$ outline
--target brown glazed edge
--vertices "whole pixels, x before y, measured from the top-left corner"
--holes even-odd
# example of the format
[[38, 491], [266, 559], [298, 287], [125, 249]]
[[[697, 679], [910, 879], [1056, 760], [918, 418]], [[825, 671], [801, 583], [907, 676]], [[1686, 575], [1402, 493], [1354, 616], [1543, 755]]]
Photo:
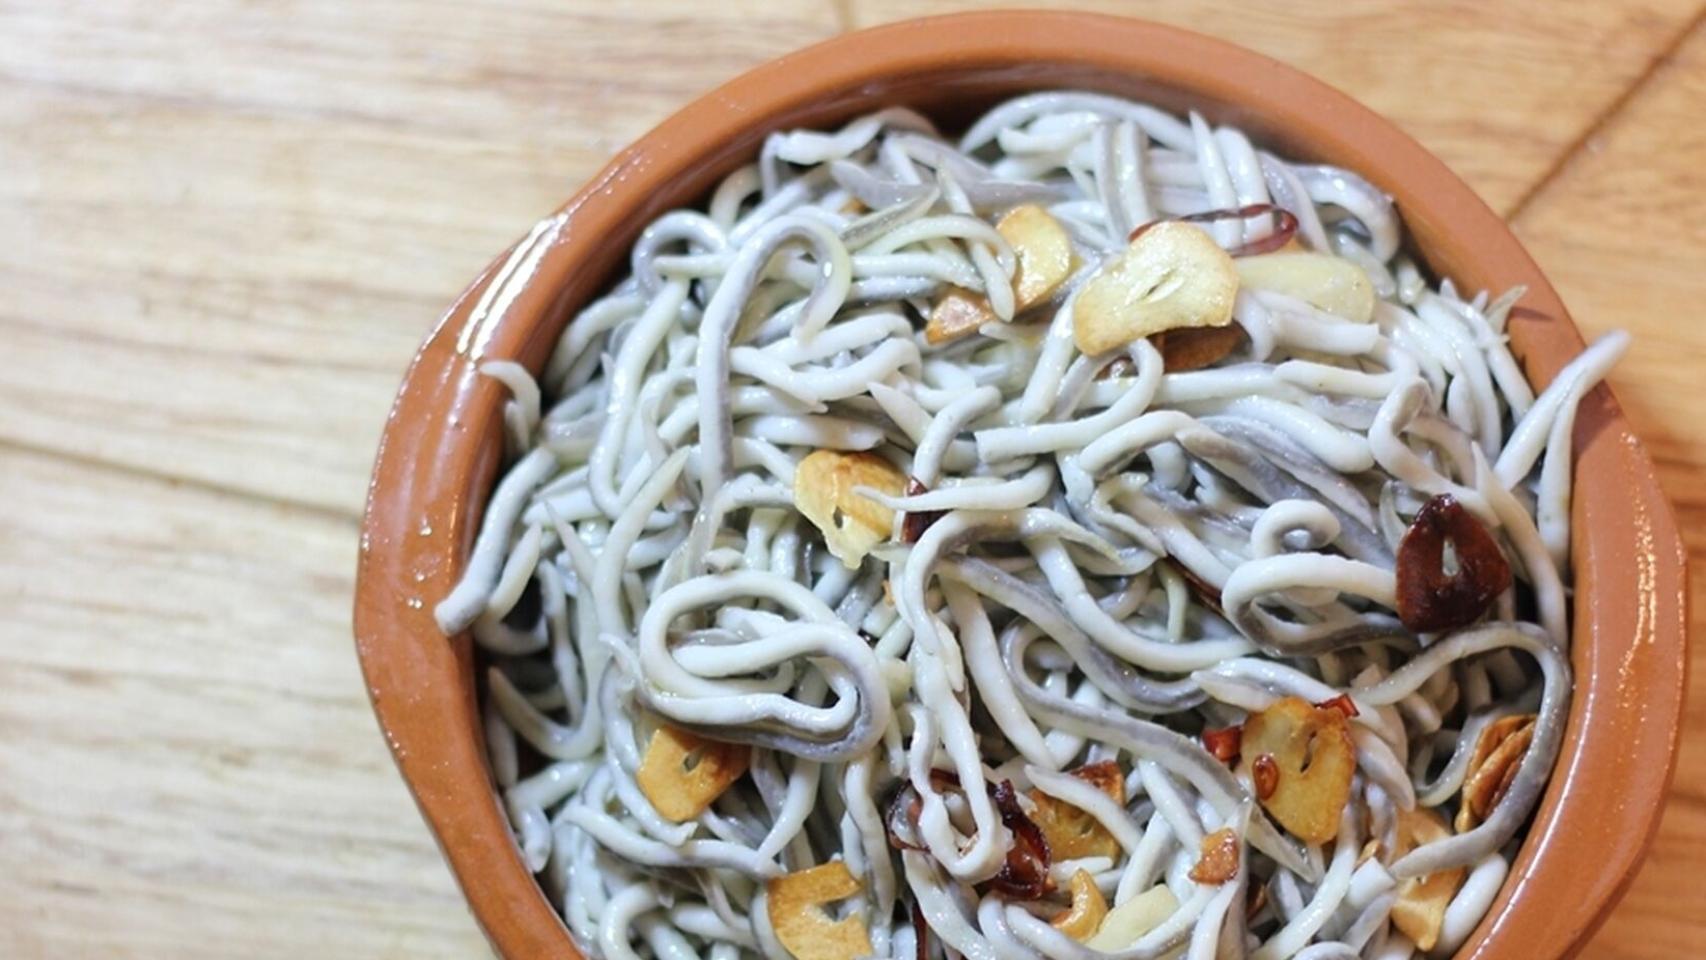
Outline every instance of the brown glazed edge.
[[[940, 114], [1026, 89], [1074, 86], [1139, 96], [1242, 126], [1290, 154], [1357, 169], [1395, 197], [1416, 248], [1435, 271], [1469, 289], [1529, 288], [1509, 332], [1531, 380], [1543, 387], [1583, 345], [1558, 296], [1506, 226], [1446, 167], [1398, 129], [1345, 95], [1281, 63], [1214, 39], [1136, 20], [1086, 14], [1009, 11], [927, 18], [844, 35], [760, 66], [703, 96], [625, 150], [557, 213], [486, 270], [448, 313], [414, 359], [381, 440], [362, 532], [354, 624], [357, 646], [374, 708], [395, 757], [476, 916], [498, 952], [509, 959], [576, 955], [564, 926], [520, 860], [484, 761], [469, 640], [444, 641], [430, 613], [458, 576], [499, 460], [501, 388], [474, 373], [479, 360], [513, 357], [538, 371], [571, 310], [607, 285], [642, 224], [666, 209], [694, 201], [778, 126], [833, 123], [877, 105], [903, 101]], [[1574, 954], [1615, 904], [1652, 839], [1672, 772], [1687, 665], [1685, 552], [1649, 460], [1607, 387], [1589, 396], [1576, 425], [1574, 701], [1558, 767], [1499, 900], [1457, 956], [1479, 960], [1546, 960]]]

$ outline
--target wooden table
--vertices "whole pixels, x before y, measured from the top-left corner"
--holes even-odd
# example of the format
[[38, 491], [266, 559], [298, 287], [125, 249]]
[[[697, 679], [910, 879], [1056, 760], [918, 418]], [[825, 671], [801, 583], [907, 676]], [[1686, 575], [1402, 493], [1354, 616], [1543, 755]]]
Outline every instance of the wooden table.
[[[0, 957], [469, 957], [486, 949], [376, 735], [348, 635], [357, 524], [375, 440], [404, 364], [438, 312], [483, 263], [625, 143], [690, 97], [756, 62], [845, 29], [960, 4], [917, 0], [662, 0], [637, 13], [594, 0], [0, 0], [0, 733]], [[1573, 4], [1359, 0], [1279, 5], [1102, 0], [1091, 5], [1179, 23], [1252, 46], [1318, 74], [1388, 114], [1447, 160], [1516, 225], [1591, 333], [1626, 326], [1638, 339], [1613, 381], [1658, 460], [1687, 530], [1697, 586], [1706, 574], [1706, 387], [1706, 172], [1706, 0], [1629, 0]], [[1672, 801], [1651, 859], [1588, 957], [1692, 957], [1706, 934], [1706, 702], [1695, 698]]]

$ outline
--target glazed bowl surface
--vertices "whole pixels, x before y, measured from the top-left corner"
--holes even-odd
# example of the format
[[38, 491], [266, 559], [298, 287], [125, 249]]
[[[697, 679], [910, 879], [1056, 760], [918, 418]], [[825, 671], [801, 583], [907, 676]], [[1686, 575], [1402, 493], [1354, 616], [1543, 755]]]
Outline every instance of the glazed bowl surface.
[[[408, 371], [380, 444], [362, 531], [354, 623], [357, 646], [374, 708], [399, 766], [484, 931], [506, 959], [577, 956], [565, 927], [521, 861], [485, 761], [470, 640], [442, 638], [430, 612], [459, 577], [502, 454], [501, 386], [475, 372], [485, 359], [516, 359], [537, 372], [570, 315], [619, 276], [638, 231], [661, 212], [701, 200], [715, 181], [755, 154], [764, 135], [782, 128], [831, 125], [888, 104], [912, 105], [951, 130], [1003, 96], [1046, 88], [1081, 88], [1134, 97], [1244, 128], [1256, 142], [1291, 156], [1355, 169], [1395, 198], [1414, 252], [1436, 273], [1470, 290], [1529, 289], [1508, 327], [1530, 381], [1542, 388], [1584, 344], [1557, 294], [1506, 226], [1446, 167], [1401, 131], [1345, 95], [1275, 60], [1204, 36], [1140, 21], [1085, 14], [1011, 11], [914, 20], [842, 36], [760, 66], [701, 97], [627, 148], [567, 203], [486, 269], [443, 317]], [[1498, 900], [1457, 956], [1477, 960], [1549, 960], [1574, 954], [1615, 904], [1653, 838], [1673, 766], [1685, 680], [1686, 579], [1681, 541], [1646, 454], [1606, 386], [1587, 396], [1576, 424], [1573, 659], [1577, 684], [1565, 742], [1549, 787]]]

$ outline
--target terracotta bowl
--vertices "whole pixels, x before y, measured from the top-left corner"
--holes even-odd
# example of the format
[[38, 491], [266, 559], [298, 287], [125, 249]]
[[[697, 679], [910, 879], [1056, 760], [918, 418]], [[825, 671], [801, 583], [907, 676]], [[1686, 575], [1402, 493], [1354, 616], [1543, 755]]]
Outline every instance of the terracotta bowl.
[[[627, 250], [642, 226], [662, 211], [699, 201], [719, 178], [756, 153], [763, 135], [783, 127], [831, 125], [886, 104], [911, 104], [950, 126], [998, 98], [1038, 88], [1077, 87], [1131, 96], [1238, 125], [1284, 154], [1354, 168], [1395, 197], [1415, 249], [1435, 271], [1469, 289], [1529, 288], [1509, 331], [1532, 382], [1543, 387], [1583, 344], [1557, 294], [1503, 223], [1444, 165], [1398, 129], [1345, 95], [1281, 63], [1210, 38], [1134, 20], [1064, 13], [1005, 12], [916, 20], [843, 36], [759, 67], [700, 98], [618, 155], [595, 179], [477, 278], [428, 339], [408, 372], [377, 454], [361, 544], [354, 631], [371, 698], [396, 760], [480, 922], [499, 953], [510, 959], [577, 956], [564, 926], [522, 863], [483, 758], [470, 642], [440, 637], [429, 611], [453, 586], [470, 546], [500, 457], [500, 387], [474, 373], [480, 360], [511, 357], [538, 371], [570, 314], [625, 270]], [[1615, 904], [1653, 836], [1673, 765], [1685, 679], [1686, 555], [1643, 448], [1606, 387], [1588, 397], [1576, 427], [1574, 666], [1577, 686], [1562, 756], [1506, 887], [1459, 957], [1548, 960], [1577, 950]]]

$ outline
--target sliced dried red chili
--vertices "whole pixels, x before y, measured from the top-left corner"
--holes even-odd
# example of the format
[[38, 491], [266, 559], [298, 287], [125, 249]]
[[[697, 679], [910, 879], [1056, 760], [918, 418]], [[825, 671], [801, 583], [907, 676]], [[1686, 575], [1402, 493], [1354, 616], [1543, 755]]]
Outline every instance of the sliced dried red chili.
[[925, 919], [921, 905], [918, 901], [914, 900], [911, 905], [911, 915], [915, 936], [916, 948], [915, 952], [916, 960], [927, 960], [929, 952], [929, 928]]
[[[1013, 844], [1000, 871], [990, 881], [990, 887], [1009, 897], [1029, 900], [1041, 898], [1052, 889], [1049, 874], [1051, 855], [1046, 838], [1039, 827], [1023, 811], [1011, 781], [1005, 780], [994, 784], [985, 782], [985, 789], [995, 805], [1003, 823], [1013, 835]], [[921, 850], [924, 846], [917, 841], [916, 824], [923, 801], [911, 785], [901, 789], [890, 803], [885, 819], [885, 825], [891, 847], [902, 850]], [[963, 792], [961, 781], [953, 771], [932, 768], [929, 776], [932, 787], [941, 792]]]
[[[1492, 535], [1480, 521], [1448, 493], [1431, 498], [1419, 512], [1399, 544], [1396, 561], [1397, 602], [1399, 618], [1408, 629], [1418, 632], [1437, 632], [1464, 626], [1478, 619], [1513, 582], [1510, 566]], [[1444, 569], [1445, 549], [1448, 541], [1455, 552], [1457, 571], [1449, 573]]]
[[1204, 729], [1201, 738], [1206, 749], [1221, 762], [1230, 763], [1238, 758], [1241, 748], [1242, 730], [1239, 726], [1220, 729]]
[[1266, 204], [1258, 204], [1241, 209], [1248, 210], [1266, 206], [1272, 209], [1268, 212], [1272, 212], [1275, 218], [1275, 227], [1267, 236], [1241, 245], [1228, 252], [1230, 256], [1236, 257], [1257, 255], [1278, 250], [1291, 241], [1298, 228], [1298, 221], [1295, 215], [1285, 208]]
[[929, 775], [931, 786], [939, 792], [961, 789], [962, 785], [956, 772], [939, 768], [932, 768]]
[[[926, 848], [917, 831], [917, 825], [922, 807], [922, 797], [914, 786], [908, 783], [903, 785], [892, 798], [885, 813], [885, 829], [891, 847], [898, 850], [921, 850]], [[929, 773], [930, 786], [939, 793], [963, 793], [959, 777], [952, 771], [934, 768]]]
[[[926, 530], [945, 515], [945, 511], [914, 511], [903, 513], [901, 535], [902, 542], [909, 544], [916, 543]], [[906, 496], [915, 496], [929, 492], [930, 488], [914, 477], [909, 477], [905, 490]]]
[[1239, 246], [1227, 252], [1234, 257], [1255, 255], [1279, 249], [1292, 239], [1298, 228], [1297, 218], [1289, 210], [1270, 203], [1257, 203], [1229, 209], [1221, 209], [1171, 218], [1165, 218], [1140, 225], [1129, 234], [1128, 241], [1133, 240], [1157, 224], [1168, 219], [1184, 222], [1206, 223], [1230, 219], [1251, 219], [1268, 214], [1275, 216], [1275, 228], [1268, 236]]
[[1356, 717], [1360, 714], [1357, 706], [1348, 694], [1342, 693], [1337, 696], [1314, 704], [1319, 709], [1335, 709], [1342, 713], [1347, 719]]
[[1051, 856], [1047, 841], [1040, 829], [1021, 809], [1011, 781], [1004, 780], [990, 788], [990, 796], [994, 801], [1003, 823], [1013, 834], [1013, 844], [1001, 869], [991, 881], [991, 886], [1002, 894], [1018, 899], [1038, 899], [1047, 893], [1050, 887], [1049, 870]]
[[920, 850], [924, 848], [917, 835], [916, 827], [923, 800], [912, 786], [906, 785], [899, 790], [891, 800], [885, 813], [885, 829], [890, 847], [899, 850]]
[[1264, 801], [1270, 798], [1278, 786], [1280, 771], [1276, 761], [1270, 754], [1262, 754], [1253, 761], [1252, 774], [1257, 798]]

